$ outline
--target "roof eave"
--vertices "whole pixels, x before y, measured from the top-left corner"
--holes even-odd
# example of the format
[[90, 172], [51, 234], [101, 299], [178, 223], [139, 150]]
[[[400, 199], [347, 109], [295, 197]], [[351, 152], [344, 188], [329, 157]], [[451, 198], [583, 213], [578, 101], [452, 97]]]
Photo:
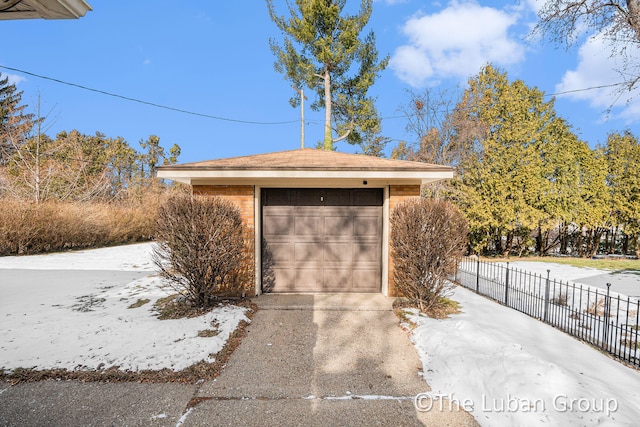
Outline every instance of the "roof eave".
[[312, 186], [353, 185], [367, 181], [368, 186], [397, 184], [408, 185], [417, 185], [454, 178], [453, 168], [446, 168], [444, 170], [422, 171], [342, 170], [338, 171], [320, 170], [290, 170], [286, 171], [262, 170], [184, 170], [171, 170], [167, 168], [157, 170], [157, 178], [167, 179], [191, 185], [229, 185], [233, 184], [260, 185]]

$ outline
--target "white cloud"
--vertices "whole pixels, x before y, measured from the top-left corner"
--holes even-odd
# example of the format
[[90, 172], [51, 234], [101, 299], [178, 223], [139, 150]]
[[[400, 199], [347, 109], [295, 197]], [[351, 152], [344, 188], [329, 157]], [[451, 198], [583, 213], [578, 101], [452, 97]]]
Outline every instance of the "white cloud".
[[392, 57], [390, 65], [400, 79], [415, 87], [425, 85], [428, 81], [448, 77], [455, 77], [465, 79], [478, 72], [483, 65], [490, 63], [503, 66], [518, 63], [524, 59], [524, 46], [509, 34], [509, 30], [517, 23], [518, 15], [516, 11], [509, 12], [489, 7], [485, 7], [471, 1], [452, 1], [446, 8], [435, 14], [411, 17], [404, 25], [403, 32], [409, 39], [408, 43], [397, 48]]
[[[2, 73], [4, 79], [4, 77], [8, 77], [8, 83], [11, 84], [18, 85], [18, 84], [27, 80], [25, 77], [18, 75], [6, 73]], [[1, 73], [1, 68], [0, 71]]]
[[[556, 85], [555, 92], [571, 92], [558, 96], [562, 96], [577, 101], [587, 101], [591, 107], [600, 109], [604, 111], [613, 106], [613, 115], [624, 120], [629, 124], [634, 121], [640, 120], [640, 93], [636, 91], [630, 92], [626, 91], [620, 92], [621, 86], [607, 87], [600, 87], [616, 84], [624, 81], [624, 76], [619, 72], [624, 69], [623, 57], [611, 55], [611, 46], [601, 35], [590, 37], [578, 50], [578, 63], [575, 69], [566, 71], [560, 83]], [[627, 51], [632, 57], [639, 58], [639, 52], [635, 48], [636, 52]], [[629, 49], [634, 49], [630, 45]]]
[[548, 0], [526, 0], [526, 5], [537, 14], [539, 11]]

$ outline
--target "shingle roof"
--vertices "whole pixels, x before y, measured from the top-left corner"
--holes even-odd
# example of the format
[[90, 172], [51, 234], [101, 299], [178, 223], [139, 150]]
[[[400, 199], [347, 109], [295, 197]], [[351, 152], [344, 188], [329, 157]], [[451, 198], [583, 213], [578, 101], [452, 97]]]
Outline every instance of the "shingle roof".
[[446, 172], [453, 171], [452, 167], [418, 162], [380, 158], [358, 154], [352, 154], [316, 149], [307, 148], [262, 154], [205, 161], [175, 165], [163, 166], [158, 169], [167, 171], [190, 170], [212, 171], [217, 170], [252, 170], [275, 171], [279, 170], [340, 171], [357, 171], [362, 170], [432, 172], [439, 171]]

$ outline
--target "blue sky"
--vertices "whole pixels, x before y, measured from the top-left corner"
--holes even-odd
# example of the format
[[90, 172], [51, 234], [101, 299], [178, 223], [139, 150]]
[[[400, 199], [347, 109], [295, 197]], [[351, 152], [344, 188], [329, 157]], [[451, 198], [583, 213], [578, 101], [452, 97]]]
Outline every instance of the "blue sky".
[[[262, 0], [248, 0], [241, 2], [200, 0], [184, 1], [122, 1], [88, 0], [94, 10], [78, 20], [52, 21], [38, 20], [0, 21], [5, 40], [0, 55], [0, 65], [155, 104], [229, 120], [216, 119], [159, 108], [66, 85], [19, 72], [0, 69], [24, 92], [23, 101], [33, 107], [41, 96], [41, 112], [47, 115], [47, 134], [76, 129], [89, 135], [99, 131], [110, 137], [124, 137], [133, 147], [152, 134], [159, 135], [162, 146], [181, 145], [181, 162], [187, 162], [300, 148], [300, 111], [287, 103], [295, 91], [273, 67], [274, 58], [269, 48], [269, 38], [282, 39]], [[549, 94], [571, 91], [620, 82], [620, 64], [610, 57], [611, 48], [585, 34], [573, 48], [566, 50], [547, 41], [526, 39], [541, 1], [531, 0], [491, 1], [455, 1], [377, 0], [369, 26], [375, 33], [380, 56], [390, 54], [391, 62], [372, 88], [383, 123], [382, 134], [392, 139], [387, 154], [399, 140], [414, 141], [414, 136], [405, 131], [406, 121], [399, 110], [408, 100], [407, 90], [439, 89], [462, 90], [470, 77], [489, 61], [507, 72], [510, 80], [519, 79]], [[619, 98], [610, 114], [605, 113], [616, 97], [611, 88], [573, 92], [556, 97], [556, 111], [572, 125], [575, 132], [592, 146], [605, 142], [608, 132], [629, 130], [640, 136], [640, 99]], [[305, 109], [306, 146], [313, 147], [322, 137], [322, 113]], [[340, 151], [357, 153], [358, 149], [343, 142], [336, 147]], [[276, 6], [282, 13], [286, 12], [285, 0], [276, 0]], [[358, 7], [359, 1], [348, 0], [350, 7]]]

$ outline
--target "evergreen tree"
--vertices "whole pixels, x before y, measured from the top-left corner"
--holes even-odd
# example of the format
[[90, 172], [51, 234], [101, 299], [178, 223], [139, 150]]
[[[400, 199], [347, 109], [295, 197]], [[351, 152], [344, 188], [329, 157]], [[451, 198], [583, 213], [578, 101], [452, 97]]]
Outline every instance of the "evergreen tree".
[[[374, 103], [374, 99], [366, 93], [380, 73], [388, 64], [388, 57], [378, 61], [374, 32], [370, 32], [363, 38], [359, 38], [371, 15], [373, 0], [362, 0], [359, 12], [355, 15], [348, 15], [344, 12], [346, 0], [297, 0], [289, 6], [289, 19], [277, 14], [272, 0], [266, 0], [271, 18], [284, 35], [283, 45], [278, 45], [273, 39], [269, 42], [277, 59], [275, 65], [277, 71], [283, 73], [296, 89], [306, 86], [316, 92], [317, 98], [311, 108], [316, 110], [324, 108], [325, 116], [323, 147], [328, 150], [334, 150], [334, 143], [344, 139], [353, 144], [363, 143], [363, 139], [368, 138], [373, 141], [372, 132], [379, 129], [380, 123]], [[292, 106], [298, 106], [298, 96], [291, 99]]]
[[8, 75], [2, 78], [0, 73], [0, 165], [6, 165], [7, 161], [15, 152], [17, 146], [24, 142], [31, 130], [34, 124], [34, 115], [25, 112], [27, 105], [21, 105], [22, 95], [22, 91], [18, 92], [15, 84], [10, 84], [8, 80]]
[[549, 135], [547, 130], [555, 120], [553, 101], [544, 102], [542, 92], [535, 88], [529, 88], [520, 79], [510, 83], [505, 73], [489, 65], [469, 81], [469, 85], [456, 109], [466, 117], [467, 126], [473, 128], [479, 149], [476, 155], [468, 157], [460, 164], [455, 196], [469, 219], [473, 245], [478, 251], [490, 248], [497, 252], [506, 254], [514, 248], [520, 252], [531, 244], [530, 234], [547, 217], [540, 203], [548, 183], [545, 174], [545, 158], [539, 154], [548, 141]]
[[608, 165], [608, 175], [607, 179], [611, 195], [612, 216], [617, 225], [621, 227], [626, 238], [630, 238], [635, 247], [636, 255], [640, 255], [640, 248], [638, 244], [638, 235], [640, 231], [640, 146], [638, 138], [628, 131], [621, 133], [611, 133], [608, 137], [605, 153]]

